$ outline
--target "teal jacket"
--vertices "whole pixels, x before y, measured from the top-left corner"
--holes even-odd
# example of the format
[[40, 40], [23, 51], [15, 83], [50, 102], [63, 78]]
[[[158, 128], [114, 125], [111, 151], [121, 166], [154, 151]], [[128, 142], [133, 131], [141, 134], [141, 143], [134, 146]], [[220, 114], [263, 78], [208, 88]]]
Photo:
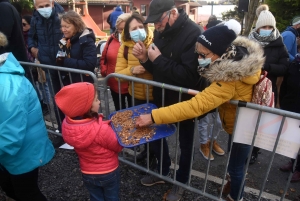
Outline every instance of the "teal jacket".
[[24, 70], [20, 64], [15, 58], [11, 52], [4, 63], [0, 64], [0, 164], [11, 174], [16, 175], [26, 173], [35, 169], [40, 166], [44, 165], [50, 161], [53, 157], [55, 152], [52, 144], [48, 137], [39, 101], [35, 90], [32, 85], [24, 75]]

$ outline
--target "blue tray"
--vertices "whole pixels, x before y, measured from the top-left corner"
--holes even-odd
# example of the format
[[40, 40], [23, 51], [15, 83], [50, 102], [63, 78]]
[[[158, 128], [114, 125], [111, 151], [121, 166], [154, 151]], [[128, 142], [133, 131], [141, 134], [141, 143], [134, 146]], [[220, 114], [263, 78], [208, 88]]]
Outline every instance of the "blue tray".
[[[122, 127], [120, 126], [118, 127], [111, 122], [112, 127], [114, 131], [116, 134], [119, 144], [124, 147], [129, 147], [127, 148], [138, 146], [142, 144], [148, 143], [153, 141], [156, 140], [167, 137], [175, 133], [176, 129], [175, 125], [173, 124], [164, 124], [158, 125], [154, 124], [150, 126], [156, 128], [155, 133], [152, 138], [146, 141], [146, 139], [145, 138], [141, 138], [138, 144], [128, 144], [130, 145], [123, 144], [121, 139], [118, 134], [121, 131]], [[116, 112], [120, 112], [129, 110], [133, 111], [133, 113], [132, 118], [140, 116], [142, 114], [147, 114], [151, 113], [152, 109], [156, 109], [157, 107], [156, 105], [149, 103], [145, 104], [143, 104], [132, 107], [114, 112], [109, 115], [109, 119], [111, 119], [114, 114], [115, 116]]]

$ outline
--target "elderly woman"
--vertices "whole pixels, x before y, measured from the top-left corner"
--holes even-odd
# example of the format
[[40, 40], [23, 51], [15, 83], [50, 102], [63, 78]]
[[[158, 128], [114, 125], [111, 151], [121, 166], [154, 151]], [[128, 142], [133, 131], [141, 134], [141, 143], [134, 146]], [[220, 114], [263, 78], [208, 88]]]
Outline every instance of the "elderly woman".
[[[61, 41], [60, 48], [66, 53], [65, 57], [60, 57], [58, 60], [59, 65], [70, 68], [85, 70], [93, 72], [96, 65], [97, 58], [95, 42], [95, 36], [92, 29], [87, 28], [82, 19], [75, 11], [69, 11], [59, 17], [61, 18], [61, 29], [65, 37]], [[80, 75], [73, 73], [70, 81], [69, 76], [66, 76], [64, 80], [64, 84], [68, 84], [78, 82], [82, 82]], [[83, 75], [83, 81], [90, 82], [92, 83], [93, 81], [91, 77], [87, 75]]]
[[[249, 39], [253, 40], [259, 43], [263, 47], [266, 60], [262, 69], [268, 72], [267, 76], [272, 82], [272, 91], [274, 92], [275, 102], [276, 107], [279, 107], [279, 98], [278, 94], [282, 78], [280, 78], [286, 74], [289, 63], [289, 56], [280, 33], [276, 27], [276, 22], [274, 17], [270, 11], [267, 5], [262, 5], [257, 8], [256, 13], [258, 18], [255, 29], [249, 34]], [[250, 164], [254, 164], [258, 156], [259, 148], [254, 147], [252, 153]], [[281, 81], [277, 83], [277, 79]]]
[[[145, 45], [148, 48], [152, 42], [153, 36], [152, 32], [148, 28], [146, 24], [144, 24], [144, 18], [140, 15], [135, 13], [126, 21], [122, 36], [121, 34], [122, 44], [119, 49], [116, 67], [116, 73], [132, 76], [149, 80], [153, 79], [151, 74], [146, 71], [144, 67], [140, 65], [139, 61], [136, 57], [132, 55], [132, 51], [133, 47], [138, 41], [142, 41]], [[152, 93], [152, 88], [153, 87], [149, 86], [149, 94], [147, 94], [147, 87], [145, 84], [137, 83], [134, 84], [134, 92], [132, 91], [131, 82], [129, 84], [129, 94], [134, 97], [135, 105], [142, 104], [146, 102], [148, 96], [150, 101], [153, 100]]]
[[[116, 65], [118, 53], [119, 49], [121, 45], [121, 35], [123, 31], [125, 24], [127, 20], [131, 15], [132, 14], [126, 13], [125, 14], [121, 14], [118, 18], [116, 22], [116, 31], [109, 37], [102, 53], [102, 56], [100, 62], [101, 70], [101, 74], [104, 78], [105, 77], [110, 74], [115, 72]], [[115, 78], [110, 78], [108, 81], [108, 86], [110, 86], [112, 96], [116, 111], [117, 110], [121, 110], [119, 102], [120, 100], [122, 109], [126, 108], [126, 98], [128, 102], [128, 105], [131, 105], [131, 100], [130, 96], [128, 92], [128, 82], [122, 82], [120, 85], [120, 89], [119, 88], [118, 82]], [[121, 94], [121, 101], [119, 98], [119, 89]]]
[[[191, 99], [171, 106], [153, 110], [151, 114], [145, 115], [141, 115], [136, 122], [136, 126], [145, 126], [153, 123], [160, 124], [171, 123], [193, 118], [197, 117], [206, 113], [215, 108], [219, 107], [219, 111], [223, 126], [227, 133], [232, 134], [234, 123], [236, 110], [236, 106], [232, 105], [227, 101], [232, 100], [251, 101], [253, 85], [259, 81], [262, 66], [264, 62], [263, 51], [259, 44], [242, 37], [237, 37], [236, 33], [242, 30], [240, 24], [236, 20], [231, 20], [222, 25], [216, 26], [206, 30], [203, 34], [198, 37], [196, 45], [196, 51], [199, 55], [199, 73], [210, 81], [211, 85]], [[237, 143], [233, 143], [228, 169], [229, 174], [231, 178], [231, 184], [230, 193], [226, 198], [227, 201], [231, 201], [242, 200], [243, 194], [238, 198], [239, 187], [244, 186], [243, 179], [245, 162], [250, 150], [250, 145]]]

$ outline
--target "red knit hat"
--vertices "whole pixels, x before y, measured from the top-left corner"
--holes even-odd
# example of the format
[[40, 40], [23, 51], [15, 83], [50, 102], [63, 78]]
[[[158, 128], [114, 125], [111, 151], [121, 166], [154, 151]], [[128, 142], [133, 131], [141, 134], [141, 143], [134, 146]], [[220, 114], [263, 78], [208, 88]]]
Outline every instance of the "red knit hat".
[[95, 89], [93, 84], [86, 82], [79, 82], [81, 83], [76, 83], [68, 85], [62, 88], [55, 96], [55, 101], [57, 105], [65, 115], [72, 118], [74, 117], [81, 116], [86, 113], [91, 109], [93, 101], [95, 97]]

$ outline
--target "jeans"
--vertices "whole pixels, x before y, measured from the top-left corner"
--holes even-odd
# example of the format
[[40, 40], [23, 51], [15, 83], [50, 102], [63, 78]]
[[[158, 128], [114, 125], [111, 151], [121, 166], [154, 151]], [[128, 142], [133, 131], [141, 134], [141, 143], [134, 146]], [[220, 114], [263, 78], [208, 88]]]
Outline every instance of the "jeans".
[[[211, 113], [207, 113], [204, 117], [200, 118], [198, 122], [198, 126], [199, 138], [200, 144], [206, 144], [208, 140], [212, 139], [211, 138], [212, 133], [213, 135], [213, 139], [216, 140], [220, 132], [223, 130], [221, 121], [218, 112], [209, 112]], [[216, 122], [215, 124], [215, 120], [216, 118]]]
[[119, 166], [117, 169], [109, 173], [105, 174], [82, 174], [83, 181], [90, 194], [90, 201], [119, 201], [120, 178], [120, 173]]
[[[230, 196], [235, 200], [239, 200], [243, 197], [244, 185], [243, 181], [243, 177], [245, 173], [244, 169], [245, 169], [246, 162], [248, 155], [250, 151], [251, 145], [248, 145], [234, 142], [232, 146], [232, 147], [228, 168], [228, 172], [230, 176], [231, 180]], [[238, 194], [240, 187], [241, 186], [242, 186], [241, 197], [238, 199]]]
[[2, 189], [6, 194], [8, 196], [12, 198], [17, 201], [47, 201], [46, 197], [42, 194], [38, 186], [38, 168], [26, 173], [18, 175], [13, 175], [8, 172], [5, 168], [0, 165], [0, 185]]
[[[131, 104], [132, 100], [131, 97], [129, 93], [121, 94], [121, 100], [119, 98], [119, 93], [115, 92], [112, 90], [111, 89], [111, 94], [114, 104], [116, 112], [117, 111], [121, 109], [123, 109], [127, 108], [126, 105], [126, 97], [127, 99], [128, 107], [131, 107], [132, 103]], [[121, 107], [123, 108], [120, 108], [119, 100], [120, 101], [121, 101]]]
[[[190, 169], [191, 157], [193, 146], [192, 148], [194, 129], [194, 124], [193, 120], [187, 120], [180, 122], [179, 135], [179, 140], [181, 155], [180, 153], [179, 167], [177, 171], [176, 178], [176, 180], [182, 183], [186, 183], [188, 181]], [[170, 160], [168, 145], [165, 138], [163, 140], [163, 150], [162, 171], [162, 175], [166, 175], [170, 172], [171, 158]], [[161, 140], [157, 140], [150, 143], [150, 147], [154, 153], [158, 161], [157, 169], [159, 173], [160, 171], [160, 153]]]

